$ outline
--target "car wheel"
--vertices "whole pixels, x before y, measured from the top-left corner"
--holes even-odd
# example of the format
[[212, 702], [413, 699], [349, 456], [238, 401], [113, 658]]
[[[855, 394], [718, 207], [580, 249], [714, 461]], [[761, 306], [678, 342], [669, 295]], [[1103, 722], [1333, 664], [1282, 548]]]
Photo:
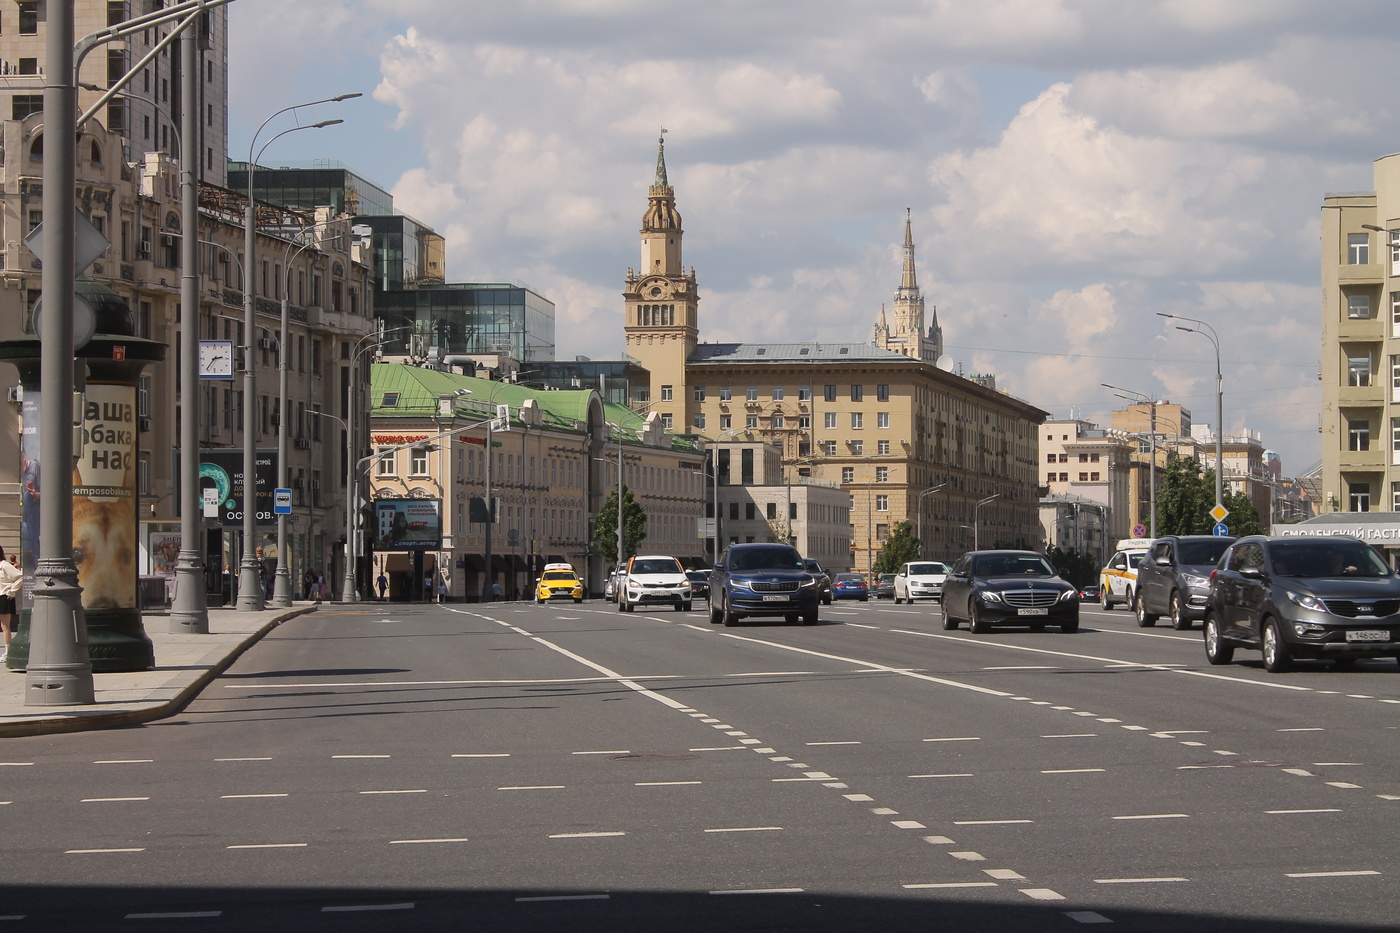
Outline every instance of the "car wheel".
[[940, 613], [942, 618], [942, 626], [944, 630], [957, 630], [960, 622], [949, 614], [946, 602], [940, 599], [939, 602]]
[[1101, 588], [1101, 608], [1105, 611], [1111, 610], [1115, 604], [1111, 598], [1110, 593], [1107, 587]]
[[819, 609], [815, 606], [807, 610], [802, 614], [802, 621], [804, 625], [814, 626], [818, 624], [819, 620]]
[[984, 634], [989, 630], [989, 626], [980, 611], [975, 602], [969, 604], [968, 612], [969, 630], [975, 634]]
[[1279, 624], [1273, 618], [1265, 621], [1262, 650], [1265, 669], [1271, 673], [1285, 673], [1292, 669], [1292, 656], [1286, 643], [1284, 642]]
[[1150, 627], [1154, 626], [1157, 620], [1157, 615], [1146, 612], [1141, 591], [1140, 590], [1134, 595], [1133, 604], [1137, 622], [1139, 627]]
[[1229, 664], [1233, 661], [1234, 647], [1230, 645], [1225, 644], [1220, 634], [1219, 624], [1212, 612], [1208, 610], [1203, 623], [1205, 648], [1207, 660], [1211, 665], [1224, 665]]
[[720, 609], [712, 598], [708, 603], [709, 618], [710, 624], [720, 624], [722, 620], [722, 615]]
[[822, 599], [822, 604], [829, 606], [832, 605], [833, 600], [833, 596], [830, 594], [826, 594]]
[[1173, 591], [1169, 601], [1168, 615], [1172, 622], [1172, 627], [1176, 630], [1188, 630], [1192, 628], [1192, 623], [1187, 614], [1181, 599], [1179, 591]]
[[626, 612], [626, 600], [620, 597], [617, 601], [617, 607], [619, 612]]
[[1079, 632], [1079, 619], [1077, 615], [1071, 620], [1066, 620], [1060, 624], [1060, 629], [1063, 634], [1071, 634]]
[[722, 622], [725, 627], [734, 627], [738, 625], [739, 621], [739, 616], [733, 612], [726, 600], [722, 608]]
[[893, 597], [893, 602], [897, 605], [902, 604], [903, 601], [896, 593]]
[[687, 612], [691, 612], [693, 609], [693, 601], [686, 601], [682, 603], [682, 611]]

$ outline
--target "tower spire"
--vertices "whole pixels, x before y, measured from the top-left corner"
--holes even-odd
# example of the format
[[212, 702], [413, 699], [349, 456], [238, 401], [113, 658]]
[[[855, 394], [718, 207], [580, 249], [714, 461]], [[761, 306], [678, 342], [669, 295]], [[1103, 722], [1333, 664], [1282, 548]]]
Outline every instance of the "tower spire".
[[658, 150], [656, 174], [654, 185], [658, 187], [666, 187], [668, 183], [664, 154], [664, 137], [667, 131], [663, 126], [660, 131], [660, 136], [658, 142]]
[[918, 288], [916, 278], [914, 251], [914, 244], [912, 236], [912, 222], [911, 209], [906, 207], [906, 227], [904, 243], [904, 254], [901, 290], [916, 292]]

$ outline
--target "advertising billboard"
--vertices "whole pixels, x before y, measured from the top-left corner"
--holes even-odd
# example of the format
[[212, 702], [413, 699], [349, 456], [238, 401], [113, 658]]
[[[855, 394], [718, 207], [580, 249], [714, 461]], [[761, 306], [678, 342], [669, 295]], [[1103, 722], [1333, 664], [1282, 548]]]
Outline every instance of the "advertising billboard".
[[417, 550], [440, 550], [442, 539], [441, 499], [375, 499], [374, 506], [373, 546], [376, 551]]
[[[244, 479], [243, 474], [243, 453], [241, 448], [200, 448], [199, 482], [207, 501], [217, 501], [216, 518], [222, 525], [240, 527], [243, 523]], [[274, 496], [277, 474], [276, 450], [256, 450], [255, 455], [255, 491], [256, 527], [275, 528]]]

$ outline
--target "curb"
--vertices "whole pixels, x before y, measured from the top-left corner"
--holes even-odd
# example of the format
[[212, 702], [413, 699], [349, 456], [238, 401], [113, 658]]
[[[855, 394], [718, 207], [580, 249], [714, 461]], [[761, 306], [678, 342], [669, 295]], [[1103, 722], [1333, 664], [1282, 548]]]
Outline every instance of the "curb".
[[41, 736], [122, 727], [150, 722], [177, 713], [212, 681], [230, 666], [250, 647], [283, 622], [318, 610], [316, 605], [292, 609], [271, 618], [256, 630], [247, 634], [231, 649], [215, 648], [200, 661], [208, 667], [179, 675], [151, 694], [159, 699], [138, 701], [140, 708], [123, 710], [118, 712], [55, 716], [47, 718], [0, 723], [0, 738]]

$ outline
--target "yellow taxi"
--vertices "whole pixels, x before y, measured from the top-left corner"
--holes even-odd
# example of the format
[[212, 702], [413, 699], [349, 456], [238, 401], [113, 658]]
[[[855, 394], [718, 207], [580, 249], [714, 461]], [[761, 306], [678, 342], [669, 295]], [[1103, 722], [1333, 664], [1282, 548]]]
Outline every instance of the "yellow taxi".
[[535, 598], [537, 603], [543, 603], [553, 599], [572, 598], [577, 604], [583, 601], [583, 584], [572, 566], [566, 563], [545, 564], [542, 576], [537, 583]]

